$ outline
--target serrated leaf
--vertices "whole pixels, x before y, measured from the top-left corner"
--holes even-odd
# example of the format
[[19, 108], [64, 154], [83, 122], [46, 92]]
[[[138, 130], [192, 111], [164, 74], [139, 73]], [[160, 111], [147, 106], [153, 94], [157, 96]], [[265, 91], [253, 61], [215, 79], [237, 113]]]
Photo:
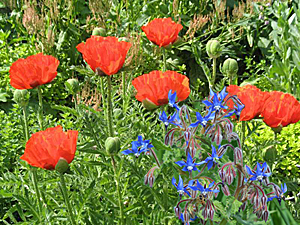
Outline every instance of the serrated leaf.
[[235, 199], [232, 204], [231, 207], [231, 214], [236, 214], [234, 213], [238, 212], [239, 208], [243, 203]]

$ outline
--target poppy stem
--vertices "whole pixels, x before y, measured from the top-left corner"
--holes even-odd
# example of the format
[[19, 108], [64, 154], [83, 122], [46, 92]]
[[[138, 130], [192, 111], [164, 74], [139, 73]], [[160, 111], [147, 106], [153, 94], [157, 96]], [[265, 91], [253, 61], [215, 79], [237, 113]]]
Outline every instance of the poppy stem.
[[166, 54], [165, 49], [166, 48], [162, 47], [163, 61], [163, 72], [165, 72], [167, 68], [166, 63]]
[[112, 109], [111, 92], [111, 77], [109, 76], [107, 76], [108, 93], [107, 96], [107, 117], [108, 121], [109, 135], [110, 137], [114, 137], [113, 125], [112, 116]]
[[216, 58], [213, 58], [213, 72], [211, 82], [211, 86], [213, 87], [215, 83], [216, 75], [217, 60]]
[[38, 86], [37, 89], [38, 93], [39, 105], [38, 114], [38, 118], [40, 126], [40, 129], [43, 130], [44, 130], [43, 123], [43, 105], [42, 98], [42, 94], [40, 86]]
[[[37, 179], [37, 171], [35, 167], [31, 167], [31, 168], [33, 183], [37, 197], [38, 208], [39, 214], [40, 215], [41, 215], [42, 207], [42, 203], [40, 193], [38, 186]], [[40, 220], [40, 216], [38, 219]]]
[[25, 137], [26, 143], [29, 139], [29, 131], [28, 124], [27, 115], [26, 106], [24, 106], [23, 109], [23, 115], [24, 125]]
[[67, 190], [66, 188], [65, 181], [63, 173], [59, 173], [60, 175], [60, 183], [61, 189], [63, 196], [64, 199], [67, 207], [68, 212], [71, 222], [72, 225], [76, 225], [76, 224], [73, 214], [72, 210], [68, 196]]
[[124, 224], [123, 215], [123, 207], [122, 198], [121, 194], [120, 187], [119, 177], [116, 170], [116, 165], [114, 157], [111, 154], [111, 161], [114, 173], [115, 180], [117, 191], [119, 204], [120, 212], [120, 221], [121, 223], [119, 224], [123, 225]]
[[125, 113], [126, 111], [126, 102], [127, 104], [126, 97], [126, 91], [125, 87], [126, 83], [126, 79], [125, 72], [122, 72], [122, 87], [123, 101], [123, 109]]
[[246, 121], [241, 121], [242, 123], [241, 133], [240, 144], [242, 148], [241, 149], [243, 148], [245, 139], [246, 125]]

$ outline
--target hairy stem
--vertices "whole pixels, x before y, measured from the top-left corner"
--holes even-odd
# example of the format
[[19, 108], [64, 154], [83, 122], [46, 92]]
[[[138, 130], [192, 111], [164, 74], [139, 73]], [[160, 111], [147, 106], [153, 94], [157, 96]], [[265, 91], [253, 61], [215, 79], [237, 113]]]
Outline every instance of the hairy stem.
[[108, 87], [106, 88], [108, 88], [107, 101], [107, 116], [109, 132], [109, 136], [112, 137], [114, 136], [113, 127], [113, 123], [112, 119], [113, 121], [112, 114], [112, 109], [111, 92], [111, 88], [112, 90], [111, 83], [111, 77], [109, 76], [107, 76], [107, 83]]
[[162, 49], [163, 53], [162, 51], [163, 55], [163, 72], [165, 72], [167, 68], [166, 63], [166, 54], [164, 46]]
[[43, 123], [43, 107], [42, 94], [40, 86], [37, 87], [38, 93], [39, 105], [38, 114], [38, 118], [40, 126], [40, 129], [43, 130], [44, 130]]
[[60, 182], [61, 190], [65, 201], [65, 205], [66, 204], [69, 216], [72, 225], [76, 225], [76, 224], [73, 213], [70, 203], [68, 196], [67, 190], [66, 188], [65, 181], [63, 173], [60, 173]]

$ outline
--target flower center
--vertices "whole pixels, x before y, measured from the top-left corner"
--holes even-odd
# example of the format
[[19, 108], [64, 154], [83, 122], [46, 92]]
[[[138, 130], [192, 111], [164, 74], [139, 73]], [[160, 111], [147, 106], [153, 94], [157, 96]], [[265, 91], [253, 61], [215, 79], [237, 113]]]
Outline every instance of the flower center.
[[164, 122], [164, 123], [167, 127], [169, 124], [169, 122]]
[[139, 157], [140, 153], [135, 153], [135, 156], [138, 157]]
[[257, 175], [257, 180], [261, 181], [263, 178], [262, 174], [261, 176], [260, 174], [258, 177]]
[[193, 170], [193, 166], [189, 166], [186, 168], [190, 171]]
[[182, 190], [178, 190], [178, 192], [180, 195], [184, 194], [184, 191]]
[[217, 111], [220, 110], [221, 107], [218, 105], [214, 107], [216, 111], [217, 109]]

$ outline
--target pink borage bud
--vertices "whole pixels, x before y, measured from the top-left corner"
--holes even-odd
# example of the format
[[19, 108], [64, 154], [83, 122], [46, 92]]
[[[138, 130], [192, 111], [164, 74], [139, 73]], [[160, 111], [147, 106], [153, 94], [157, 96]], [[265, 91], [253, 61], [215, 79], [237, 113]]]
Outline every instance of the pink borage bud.
[[225, 169], [221, 169], [220, 171], [219, 169], [219, 175], [222, 181], [225, 181], [225, 179], [226, 175], [225, 177], [226, 174], [224, 170]]
[[229, 166], [226, 171], [226, 180], [229, 186], [233, 181], [233, 174], [231, 172], [231, 166]]
[[155, 177], [154, 176], [150, 176], [148, 182], [149, 186], [152, 188], [154, 183]]
[[267, 198], [266, 196], [262, 196], [261, 199], [261, 204], [264, 206], [266, 206]]
[[266, 223], [267, 222], [269, 215], [269, 214], [268, 210], [265, 210], [262, 215], [262, 221], [263, 219]]
[[185, 222], [189, 222], [189, 217], [190, 217], [188, 212], [186, 209], [183, 214], [184, 223]]
[[244, 211], [246, 207], [247, 203], [247, 201], [245, 201], [241, 206], [242, 211]]
[[241, 160], [243, 156], [242, 150], [240, 148], [236, 147], [234, 150], [235, 157], [239, 160]]
[[230, 196], [230, 192], [228, 187], [225, 183], [221, 188], [223, 193], [227, 196]]
[[260, 199], [261, 199], [259, 195], [257, 193], [254, 198], [254, 204], [255, 208], [258, 208], [260, 205]]

